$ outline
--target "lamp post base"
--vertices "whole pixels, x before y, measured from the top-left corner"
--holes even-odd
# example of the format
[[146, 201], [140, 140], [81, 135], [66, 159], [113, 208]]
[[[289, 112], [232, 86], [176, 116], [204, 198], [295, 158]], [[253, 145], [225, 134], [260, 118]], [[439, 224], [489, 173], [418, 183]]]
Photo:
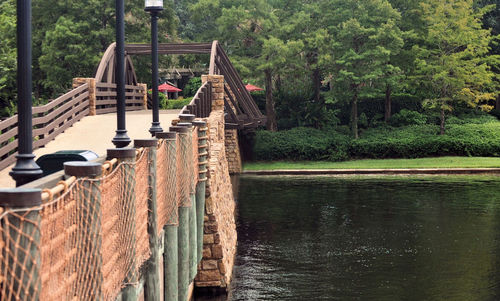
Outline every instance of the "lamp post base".
[[36, 155], [30, 154], [20, 154], [16, 156], [17, 161], [11, 172], [9, 174], [16, 182], [16, 187], [18, 187], [31, 182], [40, 178], [43, 176], [43, 172], [39, 166], [36, 163], [34, 159]]
[[116, 130], [116, 134], [112, 141], [116, 148], [123, 148], [127, 146], [131, 143], [131, 139], [129, 138], [127, 134], [127, 130]]
[[154, 138], [156, 135], [156, 133], [163, 132], [163, 130], [160, 125], [160, 122], [152, 122], [151, 129], [150, 127], [149, 131]]

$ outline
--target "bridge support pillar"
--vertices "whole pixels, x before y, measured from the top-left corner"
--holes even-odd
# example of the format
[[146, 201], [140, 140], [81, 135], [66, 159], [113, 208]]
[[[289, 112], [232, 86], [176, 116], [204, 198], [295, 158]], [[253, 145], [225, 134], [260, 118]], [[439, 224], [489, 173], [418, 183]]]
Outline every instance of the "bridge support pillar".
[[[40, 269], [41, 265], [41, 242], [40, 229], [41, 219], [40, 208], [38, 208], [42, 203], [40, 189], [19, 188], [17, 189], [0, 189], [0, 207], [6, 212], [6, 216], [2, 220], [2, 227], [1, 236], [9, 239], [6, 244], [5, 240], [2, 241], [2, 261], [4, 261], [7, 255], [9, 269], [2, 269], [3, 274], [2, 285], [5, 298], [11, 300], [40, 300], [42, 278]], [[16, 254], [16, 256], [8, 255], [5, 254]], [[12, 209], [18, 212], [10, 211]]]
[[204, 225], [205, 207], [205, 203], [206, 183], [207, 179], [206, 175], [207, 171], [206, 167], [207, 165], [207, 158], [208, 154], [207, 149], [208, 145], [207, 140], [207, 131], [206, 122], [202, 121], [194, 121], [193, 123], [196, 127], [198, 131], [198, 174], [198, 182], [196, 188], [196, 211], [197, 233], [197, 257], [198, 261], [197, 264], [200, 264], [202, 260], [203, 250], [203, 239]]
[[144, 147], [149, 149], [148, 156], [149, 165], [148, 180], [149, 191], [148, 194], [148, 233], [151, 255], [149, 260], [145, 277], [145, 300], [150, 301], [157, 301], [161, 300], [160, 277], [160, 243], [158, 225], [158, 215], [156, 182], [157, 160], [157, 150], [158, 140], [156, 139], [146, 139], [134, 140], [134, 147], [139, 148]]
[[[176, 220], [169, 220], [165, 227], [164, 242], [163, 264], [164, 276], [163, 282], [164, 284], [164, 300], [171, 301], [175, 301], [179, 300], [179, 281], [178, 270], [179, 266], [178, 255], [178, 221], [176, 217]], [[161, 139], [165, 139], [166, 147], [168, 150], [168, 165], [166, 166], [167, 178], [173, 181], [163, 185], [171, 185], [172, 190], [168, 194], [173, 200], [177, 200], [177, 179], [176, 175], [177, 163], [177, 134], [174, 132], [164, 132], [162, 133], [156, 133], [157, 138]], [[173, 215], [177, 217], [179, 208], [176, 201], [174, 210], [178, 212]]]
[[238, 129], [225, 129], [225, 145], [226, 157], [228, 161], [229, 173], [232, 174], [240, 174], [242, 171], [242, 163], [240, 150], [238, 136]]

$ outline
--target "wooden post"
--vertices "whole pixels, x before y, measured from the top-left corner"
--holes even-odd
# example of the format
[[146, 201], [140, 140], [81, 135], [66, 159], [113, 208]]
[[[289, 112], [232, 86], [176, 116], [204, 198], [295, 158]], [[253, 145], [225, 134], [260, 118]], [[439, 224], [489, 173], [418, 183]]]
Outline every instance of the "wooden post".
[[[80, 269], [88, 269], [87, 275], [94, 275], [92, 290], [85, 291], [86, 295], [81, 297], [90, 300], [103, 300], [102, 290], [103, 280], [102, 268], [103, 264], [101, 251], [102, 247], [101, 192], [100, 185], [100, 181], [92, 180], [101, 176], [102, 172], [102, 165], [98, 163], [88, 162], [64, 162], [65, 175], [88, 179], [83, 180], [81, 184], [83, 188], [80, 193], [75, 195], [75, 200], [78, 204], [81, 217], [84, 222], [82, 231], [87, 234], [84, 239], [87, 240], [82, 244], [88, 247], [77, 250], [79, 253], [78, 257], [87, 264]], [[76, 281], [84, 281], [82, 278]]]
[[[0, 288], [0, 296], [6, 300], [39, 300], [41, 291], [41, 276], [40, 269], [41, 265], [40, 250], [40, 229], [41, 217], [40, 213], [41, 197], [41, 189], [36, 189], [19, 188], [17, 189], [0, 189], [0, 205], [6, 211], [13, 209], [15, 213], [7, 213], [0, 225], [3, 229], [0, 233], [3, 237], [0, 240], [3, 244], [1, 249], [3, 259], [9, 258], [8, 262], [3, 262], [6, 266], [1, 267], [5, 277]], [[6, 254], [16, 254], [15, 257]]]
[[190, 268], [189, 277], [189, 281], [192, 282], [197, 273], [198, 260], [197, 257], [197, 241], [198, 237], [197, 232], [196, 203], [195, 191], [196, 189], [196, 184], [194, 181], [194, 171], [193, 164], [196, 162], [192, 162], [193, 158], [192, 132], [194, 130], [192, 122], [195, 118], [195, 115], [189, 114], [180, 114], [179, 117], [181, 121], [178, 125], [189, 129], [187, 135], [188, 155], [187, 153], [189, 164], [188, 162], [190, 177], [188, 178], [190, 191], [189, 194], [191, 207], [190, 205], [189, 210], [189, 254], [189, 264]]
[[[178, 270], [179, 266], [178, 255], [178, 225], [168, 225], [165, 227], [164, 244], [164, 299], [168, 301], [175, 301], [179, 300], [179, 281]], [[156, 133], [156, 137], [160, 139], [166, 139], [167, 147], [168, 149], [172, 149], [173, 158], [170, 158], [169, 163], [171, 163], [167, 167], [167, 172], [169, 173], [169, 177], [175, 180], [172, 187], [167, 187], [175, 192], [176, 192], [177, 181], [176, 176], [176, 171], [177, 167], [176, 156], [175, 156], [177, 147], [176, 143], [177, 135], [175, 132], [164, 132], [162, 133]], [[178, 196], [174, 195], [174, 199]], [[179, 210], [178, 206], [175, 210]]]
[[[190, 207], [179, 206], [179, 215], [178, 238], [178, 301], [186, 301], [188, 297], [189, 284], [190, 282], [189, 276], [190, 272], [189, 257], [190, 252], [189, 243], [189, 219]], [[180, 139], [187, 139], [187, 136], [189, 129], [185, 127], [173, 126], [175, 127], [170, 127], [170, 131], [174, 131], [179, 133]], [[179, 181], [185, 181], [188, 179], [176, 179]], [[187, 203], [189, 201], [183, 200]], [[186, 157], [186, 154], [182, 155]]]
[[194, 121], [193, 124], [197, 127], [198, 131], [198, 155], [199, 173], [198, 182], [196, 188], [196, 205], [197, 233], [198, 237], [197, 242], [197, 251], [198, 265], [202, 259], [203, 243], [204, 225], [205, 207], [205, 203], [206, 183], [207, 179], [206, 175], [207, 171], [206, 167], [208, 162], [207, 159], [208, 154], [207, 149], [208, 146], [207, 141], [207, 132], [206, 121]]
[[[130, 196], [125, 196], [124, 199], [127, 203], [122, 204], [123, 208], [128, 208], [131, 217], [129, 222], [131, 226], [132, 233], [130, 233], [131, 237], [131, 252], [133, 260], [130, 271], [125, 281], [130, 284], [122, 290], [122, 301], [136, 301], [139, 294], [139, 289], [137, 286], [138, 282], [138, 278], [136, 274], [137, 269], [135, 260], [136, 256], [136, 222], [135, 218], [136, 214], [135, 201], [135, 167], [127, 164], [124, 167], [124, 173], [126, 176], [123, 180], [122, 186], [129, 186], [127, 190], [130, 194]], [[119, 163], [123, 162], [134, 163], [136, 156], [136, 150], [133, 148], [119, 148], [115, 149], [107, 149], [107, 159], [117, 158]]]
[[157, 228], [158, 220], [156, 172], [157, 170], [157, 151], [158, 139], [142, 139], [140, 140], [134, 140], [134, 147], [137, 148], [144, 147], [149, 149], [148, 158], [149, 171], [148, 182], [149, 186], [148, 209], [148, 224], [149, 244], [151, 252], [151, 256], [148, 262], [145, 278], [145, 300], [157, 301], [161, 300], [160, 275], [160, 241], [157, 233], [159, 233]]

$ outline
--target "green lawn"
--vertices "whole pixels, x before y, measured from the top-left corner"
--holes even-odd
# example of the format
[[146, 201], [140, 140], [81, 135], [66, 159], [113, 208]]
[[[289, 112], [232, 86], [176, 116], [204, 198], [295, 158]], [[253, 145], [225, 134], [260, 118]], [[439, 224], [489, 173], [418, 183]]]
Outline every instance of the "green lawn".
[[338, 162], [316, 161], [309, 161], [291, 162], [283, 161], [261, 162], [249, 162], [244, 164], [244, 170], [266, 170], [289, 169], [389, 169], [412, 168], [500, 168], [500, 157], [438, 157], [436, 158], [400, 159], [371, 159], [348, 161]]

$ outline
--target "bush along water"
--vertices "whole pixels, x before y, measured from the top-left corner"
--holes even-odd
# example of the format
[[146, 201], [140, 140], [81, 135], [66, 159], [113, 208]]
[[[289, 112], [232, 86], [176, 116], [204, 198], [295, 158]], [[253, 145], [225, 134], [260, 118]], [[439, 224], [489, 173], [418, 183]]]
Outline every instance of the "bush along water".
[[321, 130], [310, 128], [296, 128], [289, 130], [277, 132], [257, 131], [253, 152], [255, 160], [316, 160], [339, 161], [351, 159], [370, 158], [415, 158], [450, 155], [459, 156], [500, 156], [500, 122], [493, 117], [476, 118], [474, 123], [467, 120], [463, 124], [458, 118], [449, 120], [446, 135], [439, 135], [439, 125], [422, 124], [422, 116], [412, 113], [404, 112], [405, 118], [396, 117], [390, 122], [398, 127], [385, 125], [364, 130], [357, 140], [352, 139], [345, 127], [336, 127], [335, 129]]

